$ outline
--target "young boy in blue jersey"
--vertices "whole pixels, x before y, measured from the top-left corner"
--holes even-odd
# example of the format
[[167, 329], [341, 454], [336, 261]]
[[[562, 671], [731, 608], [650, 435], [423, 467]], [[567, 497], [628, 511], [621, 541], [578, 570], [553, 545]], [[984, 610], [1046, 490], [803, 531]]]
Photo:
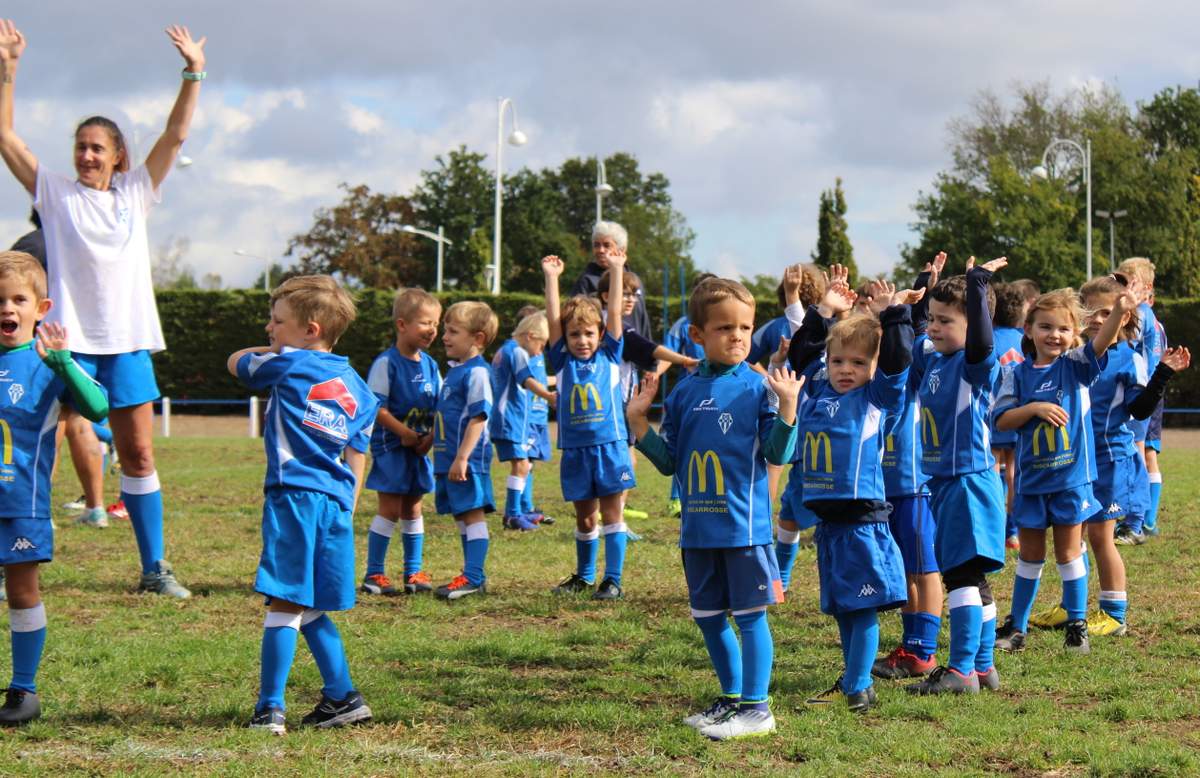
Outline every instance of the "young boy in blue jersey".
[[510, 339], [505, 342], [493, 357], [491, 379], [495, 406], [489, 418], [489, 432], [499, 461], [510, 463], [511, 470], [507, 480], [503, 521], [506, 528], [528, 531], [537, 529], [539, 517], [523, 510], [527, 480], [532, 469], [530, 447], [534, 398], [552, 399], [553, 395], [533, 373], [532, 359], [542, 354], [548, 338], [548, 328], [545, 315], [539, 312], [520, 320]]
[[930, 505], [936, 524], [934, 551], [948, 597], [950, 625], [950, 651], [947, 665], [938, 667], [924, 680], [905, 689], [913, 694], [978, 693], [981, 683], [991, 689], [999, 688], [999, 677], [994, 667], [995, 607], [986, 575], [1002, 568], [1005, 560], [1004, 507], [1002, 489], [991, 452], [989, 426], [992, 391], [1000, 370], [994, 348], [990, 309], [994, 307], [994, 294], [989, 285], [992, 274], [1008, 264], [1003, 257], [975, 267], [973, 257], [968, 261], [966, 275], [941, 280], [929, 293], [927, 339], [914, 353], [913, 370], [917, 371], [921, 417], [922, 468], [929, 479]]
[[535, 354], [531, 352], [528, 364], [531, 377], [547, 391], [543, 394], [534, 392], [531, 398], [526, 452], [531, 467], [525, 478], [525, 484], [521, 502], [521, 512], [535, 524], [553, 525], [556, 521], [535, 505], [533, 497], [534, 485], [534, 461], [550, 462], [552, 450], [549, 434], [549, 406], [555, 402], [556, 394], [551, 386], [547, 372], [544, 346], [548, 339], [548, 327], [545, 323], [545, 312], [535, 306], [529, 305], [522, 308], [517, 314], [521, 321], [530, 316], [538, 316], [541, 322], [533, 325], [537, 332], [544, 333], [542, 350]]
[[1097, 501], [1092, 486], [1097, 480], [1096, 453], [1091, 414], [1093, 410], [1089, 390], [1107, 363], [1107, 351], [1116, 339], [1126, 311], [1133, 311], [1137, 303], [1127, 291], [1118, 296], [1109, 315], [1092, 340], [1077, 348], [1083, 316], [1075, 290], [1062, 289], [1041, 295], [1027, 313], [1022, 346], [1028, 359], [1006, 374], [993, 412], [997, 429], [1018, 431], [1016, 496], [1014, 515], [1020, 538], [1020, 551], [1011, 612], [996, 634], [996, 646], [1007, 651], [1021, 649], [1044, 563], [1046, 530], [1052, 528], [1067, 617], [1064, 647], [1069, 653], [1088, 654], [1090, 647], [1087, 625], [1087, 568], [1081, 552], [1082, 524], [1097, 512]]
[[13, 673], [0, 710], [0, 726], [19, 725], [40, 717], [41, 707], [35, 683], [47, 634], [47, 618], [40, 594], [38, 565], [53, 558], [53, 532], [50, 509], [51, 470], [55, 457], [55, 434], [62, 401], [68, 399], [80, 414], [96, 422], [108, 414], [107, 393], [72, 360], [65, 329], [59, 324], [43, 324], [34, 335], [35, 327], [51, 309], [45, 271], [35, 258], [23, 252], [0, 252], [0, 388], [6, 396], [0, 418], [6, 454], [0, 465], [0, 562], [8, 603]]
[[366, 381], [381, 403], [371, 441], [372, 464], [365, 486], [378, 492], [378, 507], [368, 533], [367, 566], [361, 589], [364, 593], [391, 596], [399, 593], [385, 572], [386, 555], [393, 535], [399, 522], [404, 556], [401, 591], [412, 594], [432, 591], [432, 579], [423, 569], [424, 530], [422, 496], [434, 490], [433, 467], [427, 455], [433, 444], [433, 417], [442, 382], [436, 361], [426, 353], [436, 337], [442, 307], [435, 297], [420, 288], [399, 289], [394, 298], [392, 312], [396, 333], [395, 345], [376, 357]]
[[[551, 344], [547, 359], [556, 376], [558, 445], [562, 452], [560, 471], [563, 499], [573, 503], [576, 516], [576, 570], [554, 588], [555, 593], [574, 594], [593, 589], [600, 535], [604, 535], [605, 567], [603, 579], [592, 594], [594, 600], [614, 600], [623, 597], [622, 578], [628, 536], [623, 514], [625, 492], [637, 485], [630, 460], [620, 372], [624, 341], [621, 306], [610, 305], [604, 321], [597, 300], [578, 295], [560, 305], [558, 282], [564, 266], [556, 255], [543, 258], [547, 317]], [[621, 299], [622, 273], [626, 259], [623, 249], [608, 255], [609, 299]]]
[[[1153, 294], [1156, 267], [1148, 258], [1135, 257], [1124, 260], [1118, 267], [1118, 272], [1128, 280], [1130, 290], [1138, 301], [1139, 337], [1132, 344], [1145, 360], [1148, 373], [1153, 373], [1162, 355], [1163, 349], [1157, 319], [1148, 301]], [[1140, 545], [1146, 541], [1144, 530], [1145, 521], [1153, 511], [1156, 524], [1158, 498], [1161, 493], [1162, 479], [1157, 459], [1157, 451], [1146, 445], [1150, 423], [1148, 419], [1131, 421], [1130, 426], [1134, 433], [1136, 446], [1143, 459], [1148, 474], [1150, 498], [1149, 505], [1129, 512], [1117, 526], [1116, 541], [1118, 545]]]
[[[1158, 536], [1160, 532], [1157, 523], [1162, 487], [1162, 474], [1158, 461], [1162, 448], [1162, 431], [1165, 400], [1160, 398], [1159, 403], [1148, 421], [1145, 445], [1147, 461], [1152, 461], [1155, 470], [1148, 473], [1150, 500], [1143, 524], [1143, 533], [1147, 539]], [[1164, 359], [1169, 349], [1168, 339], [1162, 321], [1156, 317], [1154, 324], [1158, 332], [1159, 347]], [[1146, 304], [1153, 310], [1155, 299], [1151, 290]]]
[[[783, 595], [771, 546], [771, 508], [768, 496], [766, 462], [786, 463], [795, 444], [796, 403], [803, 382], [785, 368], [764, 379], [744, 362], [753, 330], [755, 300], [739, 282], [714, 277], [698, 285], [689, 299], [690, 337], [704, 347], [705, 359], [697, 373], [685, 377], [666, 399], [660, 434], [651, 430], [646, 416], [657, 391], [658, 376], [649, 377], [626, 411], [640, 448], [660, 472], [679, 481], [683, 494], [680, 541], [692, 615], [701, 631], [723, 693], [710, 707], [683, 720], [709, 738], [721, 740], [769, 734], [776, 728], [768, 697], [774, 646], [767, 618], [767, 606], [781, 602]], [[731, 614], [741, 635], [741, 645], [728, 621]]]
[[299, 634], [303, 635], [323, 678], [322, 700], [301, 722], [303, 726], [331, 728], [369, 720], [372, 713], [352, 684], [340, 633], [326, 612], [352, 609], [356, 599], [353, 516], [379, 400], [346, 359], [330, 351], [356, 316], [354, 301], [331, 276], [315, 275], [290, 278], [271, 293], [271, 313], [266, 329], [271, 345], [242, 349], [229, 357], [226, 368], [252, 390], [270, 390], [263, 433], [267, 460], [262, 524], [263, 546], [254, 586], [269, 603], [263, 632], [259, 699], [249, 726], [281, 735], [286, 731], [284, 693]]
[[434, 591], [438, 597], [450, 601], [487, 591], [485, 567], [489, 544], [486, 514], [495, 510], [490, 470], [492, 449], [488, 435], [488, 418], [492, 412], [493, 398], [489, 364], [482, 358], [482, 351], [496, 338], [499, 320], [489, 306], [482, 302], [464, 301], [452, 305], [445, 313], [443, 343], [451, 366], [445, 376], [436, 407], [434, 459], [436, 509], [439, 514], [453, 515], [460, 537], [464, 560], [462, 573]]
[[[993, 319], [994, 346], [1001, 369], [1001, 375], [993, 394], [993, 403], [1005, 375], [1025, 359], [1021, 346], [1025, 316], [1031, 301], [1026, 299], [1022, 285], [994, 284], [996, 303]], [[1006, 548], [1015, 549], [1019, 546], [1017, 528], [1012, 516], [1015, 493], [1016, 462], [1015, 457], [1016, 432], [997, 430], [992, 420], [992, 450], [1005, 491], [1006, 513]]]

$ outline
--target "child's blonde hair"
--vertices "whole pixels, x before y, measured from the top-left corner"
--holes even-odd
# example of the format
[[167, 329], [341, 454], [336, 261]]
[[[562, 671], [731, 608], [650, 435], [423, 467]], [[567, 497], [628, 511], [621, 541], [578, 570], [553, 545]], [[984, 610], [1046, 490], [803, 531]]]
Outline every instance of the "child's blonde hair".
[[879, 321], [873, 314], [859, 313], [849, 316], [839, 321], [831, 327], [826, 340], [827, 352], [832, 349], [855, 349], [873, 358], [877, 355], [880, 346], [881, 328]]
[[320, 325], [323, 342], [332, 347], [355, 319], [357, 314], [355, 303], [351, 297], [331, 275], [310, 275], [290, 278], [282, 283], [272, 291], [270, 301], [272, 305], [281, 300], [285, 301], [293, 314], [302, 326], [312, 321]]
[[531, 335], [543, 341], [549, 340], [549, 331], [547, 317], [545, 313], [540, 310], [521, 319], [514, 330], [512, 334], [514, 338], [519, 338], [527, 335]]
[[713, 277], [702, 281], [693, 289], [688, 302], [689, 324], [702, 330], [707, 322], [710, 308], [729, 299], [734, 299], [750, 307], [752, 313], [755, 308], [755, 300], [745, 286], [735, 280]]
[[[1025, 318], [1024, 326], [1029, 329], [1034, 323], [1036, 316], [1039, 312], [1060, 311], [1065, 311], [1072, 321], [1075, 337], [1071, 347], [1079, 346], [1079, 335], [1083, 327], [1084, 313], [1079, 296], [1073, 288], [1068, 287], [1051, 291], [1040, 295], [1031, 303]], [[1036, 357], [1036, 349], [1032, 339], [1027, 335], [1023, 335], [1021, 344], [1023, 352], [1028, 355]]]
[[33, 291], [38, 301], [47, 298], [47, 279], [45, 270], [39, 262], [30, 254], [17, 251], [2, 251], [0, 255], [0, 278], [15, 277], [28, 284]]
[[562, 304], [560, 314], [561, 329], [565, 333], [572, 324], [583, 327], [595, 325], [599, 330], [603, 330], [604, 326], [600, 303], [597, 299], [583, 295], [576, 295]]
[[447, 325], [452, 324], [461, 326], [471, 333], [482, 333], [485, 337], [484, 347], [488, 346], [496, 337], [499, 325], [497, 316], [486, 303], [475, 301], [461, 301], [453, 305], [445, 312], [444, 321]]
[[414, 287], [398, 289], [394, 298], [392, 309], [392, 319], [409, 321], [416, 317], [423, 308], [435, 308], [440, 316], [441, 303], [431, 294], [423, 289]]
[[[1089, 300], [1099, 296], [1111, 296], [1114, 300], [1126, 291], [1127, 285], [1112, 275], [1095, 278], [1084, 284], [1079, 293], [1080, 300], [1088, 316], [1094, 308], [1103, 307], [1089, 305]], [[1140, 332], [1140, 317], [1133, 314], [1128, 314], [1128, 319], [1118, 332], [1118, 339], [1132, 341], [1138, 339]]]
[[1148, 290], [1154, 286], [1156, 266], [1146, 257], [1133, 257], [1126, 259], [1119, 264], [1118, 271], [1122, 274], [1136, 278]]

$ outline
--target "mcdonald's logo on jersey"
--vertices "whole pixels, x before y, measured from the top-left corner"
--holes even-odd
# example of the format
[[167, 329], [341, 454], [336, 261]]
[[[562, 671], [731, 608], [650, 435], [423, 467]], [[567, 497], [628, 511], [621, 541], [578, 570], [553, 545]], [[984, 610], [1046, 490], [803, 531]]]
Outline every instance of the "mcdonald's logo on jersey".
[[0, 419], [0, 433], [2, 433], [2, 463], [10, 466], [13, 462], [13, 438], [10, 426], [5, 420]]
[[411, 408], [404, 417], [403, 423], [411, 429], [418, 433], [423, 434], [429, 431], [431, 426], [431, 413], [428, 409], [416, 408]]
[[818, 433], [805, 432], [806, 469], [816, 471], [820, 469], [820, 456], [823, 452], [825, 462], [823, 470], [827, 473], [833, 473], [831, 442], [828, 434], [823, 431]]
[[569, 410], [572, 415], [577, 412], [577, 401], [582, 411], [588, 412], [590, 402], [594, 402], [596, 411], [603, 411], [603, 405], [601, 400], [599, 391], [595, 385], [590, 383], [575, 384], [571, 390]]
[[696, 485], [701, 493], [707, 492], [708, 481], [707, 477], [709, 461], [712, 465], [713, 471], [714, 490], [716, 495], [725, 495], [725, 485], [723, 469], [718, 456], [711, 449], [702, 454], [696, 450], [692, 452], [689, 460], [688, 473], [688, 494], [690, 495], [696, 492]]
[[940, 440], [938, 430], [934, 416], [932, 412], [929, 408], [921, 408], [921, 440], [923, 446], [940, 447]]
[[433, 428], [432, 430], [435, 440], [445, 441], [446, 440], [444, 419], [442, 413], [439, 411], [434, 413], [433, 422]]
[[888, 434], [885, 438], [885, 451], [889, 453], [894, 452], [895, 448], [895, 443], [893, 434]]
[[1041, 454], [1039, 440], [1044, 432], [1047, 453], [1052, 453], [1056, 451], [1057, 433], [1061, 431], [1062, 445], [1063, 452], [1070, 451], [1070, 444], [1067, 427], [1056, 427], [1048, 422], [1043, 421], [1036, 426], [1033, 434], [1032, 449], [1034, 457]]

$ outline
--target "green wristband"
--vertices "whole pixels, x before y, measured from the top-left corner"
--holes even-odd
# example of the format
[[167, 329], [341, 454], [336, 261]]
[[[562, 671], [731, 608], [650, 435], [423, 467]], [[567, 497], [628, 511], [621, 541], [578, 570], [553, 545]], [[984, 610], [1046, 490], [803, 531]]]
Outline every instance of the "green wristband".
[[195, 72], [190, 71], [185, 67], [182, 71], [182, 79], [190, 81], [203, 81], [207, 76], [207, 71]]

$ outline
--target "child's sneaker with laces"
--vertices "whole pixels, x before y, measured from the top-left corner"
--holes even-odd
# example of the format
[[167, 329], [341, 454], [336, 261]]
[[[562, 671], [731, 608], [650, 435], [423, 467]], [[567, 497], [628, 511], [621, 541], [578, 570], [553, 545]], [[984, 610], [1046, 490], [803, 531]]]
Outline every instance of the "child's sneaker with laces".
[[98, 507], [87, 509], [75, 518], [74, 523], [78, 525], [86, 526], [96, 528], [107, 528], [109, 525], [109, 520], [104, 508]]
[[881, 678], [894, 680], [915, 677], [923, 677], [932, 671], [936, 666], [936, 662], [932, 656], [928, 659], [923, 660], [903, 647], [899, 646], [886, 656], [875, 660], [872, 669], [872, 675]]
[[572, 573], [567, 577], [560, 581], [551, 591], [556, 594], [578, 594], [591, 591], [594, 583], [585, 579], [576, 573]]
[[965, 676], [952, 668], [945, 666], [939, 666], [925, 680], [908, 686], [904, 689], [909, 693], [920, 695], [935, 695], [951, 693], [956, 694], [979, 694], [979, 682], [977, 674], [973, 671]]
[[39, 718], [41, 714], [40, 700], [36, 693], [21, 689], [7, 688], [4, 692], [5, 698], [3, 706], [0, 706], [0, 726], [13, 726], [20, 725]]
[[1068, 619], [1067, 611], [1059, 604], [1050, 608], [1032, 615], [1028, 621], [1029, 625], [1043, 629], [1060, 629], [1064, 627]]
[[276, 706], [268, 706], [261, 710], [257, 710], [247, 725], [248, 729], [259, 729], [267, 731], [275, 735], [284, 735], [286, 731], [286, 719], [284, 711]]
[[701, 728], [699, 733], [711, 739], [719, 741], [751, 737], [766, 736], [776, 731], [776, 723], [773, 714], [768, 710], [762, 710], [755, 708], [741, 708], [717, 722]]
[[1065, 629], [1064, 648], [1067, 652], [1077, 654], [1090, 654], [1090, 646], [1087, 621], [1079, 619], [1068, 622]]
[[976, 675], [981, 689], [985, 688], [991, 691], [997, 691], [1000, 687], [1000, 677], [998, 672], [994, 666], [985, 671], [980, 671], [976, 670]]
[[138, 589], [139, 593], [150, 593], [173, 597], [180, 599], [186, 599], [191, 597], [191, 592], [180, 584], [173, 575], [173, 570], [170, 564], [161, 560], [151, 572], [142, 574]]
[[708, 708], [702, 711], [688, 716], [683, 719], [683, 724], [698, 730], [721, 721], [726, 717], [736, 712], [740, 703], [739, 697], [720, 696]]
[[484, 582], [477, 585], [471, 583], [465, 575], [459, 575], [450, 582], [436, 589], [435, 593], [437, 597], [451, 601], [486, 591]]
[[365, 593], [373, 595], [386, 596], [394, 596], [398, 593], [389, 577], [381, 573], [371, 574], [365, 576], [361, 585], [360, 590]]
[[429, 592], [433, 591], [432, 578], [424, 571], [418, 571], [406, 576], [404, 582], [404, 589], [407, 594], [415, 594]]
[[612, 578], [605, 578], [597, 588], [593, 594], [591, 599], [605, 601], [623, 599], [623, 590]]
[[1127, 624], [1118, 620], [1103, 610], [1098, 610], [1087, 619], [1087, 628], [1089, 635], [1108, 636], [1124, 636], [1127, 631]]
[[372, 713], [359, 692], [352, 690], [343, 700], [334, 700], [322, 694], [321, 701], [314, 710], [302, 719], [301, 725], [305, 727], [328, 728], [339, 727], [357, 723], [367, 723], [372, 717]]
[[1013, 623], [1012, 615], [1008, 614], [1002, 624], [996, 630], [994, 649], [1014, 653], [1025, 649], [1026, 633], [1016, 630]]

